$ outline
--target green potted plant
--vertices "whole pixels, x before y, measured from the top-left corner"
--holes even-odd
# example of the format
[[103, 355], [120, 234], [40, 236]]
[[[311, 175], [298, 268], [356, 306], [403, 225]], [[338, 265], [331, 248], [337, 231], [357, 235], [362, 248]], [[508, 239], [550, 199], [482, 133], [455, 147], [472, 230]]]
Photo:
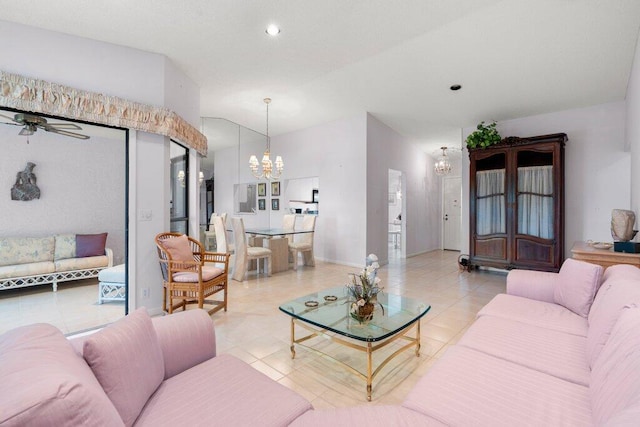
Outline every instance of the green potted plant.
[[482, 121], [481, 123], [477, 125], [477, 130], [473, 132], [468, 136], [466, 140], [467, 148], [486, 148], [492, 145], [496, 144], [501, 141], [501, 137], [496, 128], [496, 123], [495, 121], [488, 125], [483, 124], [486, 122]]

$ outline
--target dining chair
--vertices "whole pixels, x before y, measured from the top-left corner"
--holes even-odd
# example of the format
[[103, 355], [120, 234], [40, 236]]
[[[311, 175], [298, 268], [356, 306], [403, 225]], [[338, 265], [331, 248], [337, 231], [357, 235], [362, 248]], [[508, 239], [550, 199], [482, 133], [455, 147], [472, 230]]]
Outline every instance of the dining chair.
[[[206, 252], [200, 242], [188, 236], [178, 233], [166, 232], [156, 235], [155, 240], [163, 281], [163, 310], [171, 314], [176, 309], [182, 307], [185, 311], [188, 304], [197, 304], [198, 308], [204, 308], [204, 303], [215, 306], [207, 311], [211, 314], [223, 309], [227, 311], [229, 253], [220, 253]], [[217, 293], [222, 293], [222, 299], [212, 300], [204, 299]], [[204, 263], [215, 263], [214, 267]]]
[[219, 215], [222, 219], [223, 223], [223, 229], [225, 234], [226, 248], [226, 252], [232, 254], [236, 253], [235, 252], [235, 245], [231, 239], [229, 238], [229, 234], [227, 224], [227, 213], [222, 213]]
[[226, 235], [225, 224], [222, 216], [212, 217], [212, 224], [215, 232], [217, 252], [224, 253], [229, 253]]
[[294, 270], [297, 270], [298, 260], [298, 254], [303, 253], [303, 264], [306, 266], [315, 266], [315, 262], [313, 250], [314, 242], [313, 244], [316, 219], [316, 215], [304, 215], [302, 223], [302, 230], [311, 232], [299, 234], [297, 238], [291, 243], [289, 243], [289, 249], [293, 258], [293, 266]]
[[[293, 231], [295, 227], [296, 215], [294, 214], [285, 214], [283, 217], [283, 224], [282, 226], [284, 230], [289, 230]], [[293, 234], [292, 236], [291, 234], [286, 236], [287, 239], [289, 244], [293, 242]]]
[[[213, 218], [218, 216], [215, 212], [211, 214], [208, 227], [204, 232], [205, 239], [204, 240], [204, 245], [206, 250], [208, 250], [212, 247], [212, 243], [216, 241], [216, 235], [215, 230], [213, 226]], [[219, 251], [222, 252], [224, 251]]]
[[242, 218], [233, 217], [231, 218], [234, 235], [235, 245], [235, 258], [234, 267], [232, 275], [232, 279], [238, 281], [243, 281], [247, 272], [250, 260], [256, 260], [258, 274], [260, 269], [260, 259], [263, 259], [263, 271], [266, 270], [269, 277], [272, 273], [272, 253], [270, 249], [262, 247], [248, 247], [243, 220]]

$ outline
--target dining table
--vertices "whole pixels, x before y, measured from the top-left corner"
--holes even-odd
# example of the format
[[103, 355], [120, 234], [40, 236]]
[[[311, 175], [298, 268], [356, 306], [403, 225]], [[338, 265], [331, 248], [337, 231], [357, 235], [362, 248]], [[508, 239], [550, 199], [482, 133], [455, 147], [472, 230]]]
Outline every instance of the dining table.
[[254, 246], [263, 246], [269, 248], [272, 252], [272, 273], [285, 271], [290, 268], [289, 255], [289, 241], [288, 236], [292, 236], [298, 234], [313, 233], [313, 230], [307, 230], [284, 228], [278, 228], [269, 227], [265, 228], [245, 228], [245, 233], [249, 238], [249, 245]]

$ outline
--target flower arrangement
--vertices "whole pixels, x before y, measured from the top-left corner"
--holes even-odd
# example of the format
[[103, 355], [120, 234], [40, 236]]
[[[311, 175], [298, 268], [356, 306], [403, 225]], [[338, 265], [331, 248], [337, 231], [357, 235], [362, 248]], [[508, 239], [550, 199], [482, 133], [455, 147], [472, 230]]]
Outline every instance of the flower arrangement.
[[[352, 301], [350, 309], [350, 316], [361, 322], [372, 319], [374, 304], [379, 304], [377, 301], [377, 296], [383, 289], [379, 286], [380, 280], [377, 276], [377, 272], [379, 265], [377, 261], [374, 261], [360, 272], [359, 274], [351, 273], [351, 283], [346, 286], [348, 295], [351, 297]], [[385, 311], [380, 303], [380, 307]]]

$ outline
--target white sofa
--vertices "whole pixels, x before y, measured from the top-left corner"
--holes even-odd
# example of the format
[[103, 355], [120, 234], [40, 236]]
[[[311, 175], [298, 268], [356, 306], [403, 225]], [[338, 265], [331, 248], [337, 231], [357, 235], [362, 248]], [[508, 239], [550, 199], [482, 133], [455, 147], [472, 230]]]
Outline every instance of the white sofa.
[[57, 234], [43, 237], [0, 237], [0, 290], [4, 290], [46, 284], [52, 284], [54, 293], [59, 282], [95, 277], [102, 269], [113, 266], [113, 254], [110, 248], [101, 249], [105, 252], [101, 255], [90, 256], [78, 255], [76, 242], [77, 236], [100, 236], [98, 235]]

